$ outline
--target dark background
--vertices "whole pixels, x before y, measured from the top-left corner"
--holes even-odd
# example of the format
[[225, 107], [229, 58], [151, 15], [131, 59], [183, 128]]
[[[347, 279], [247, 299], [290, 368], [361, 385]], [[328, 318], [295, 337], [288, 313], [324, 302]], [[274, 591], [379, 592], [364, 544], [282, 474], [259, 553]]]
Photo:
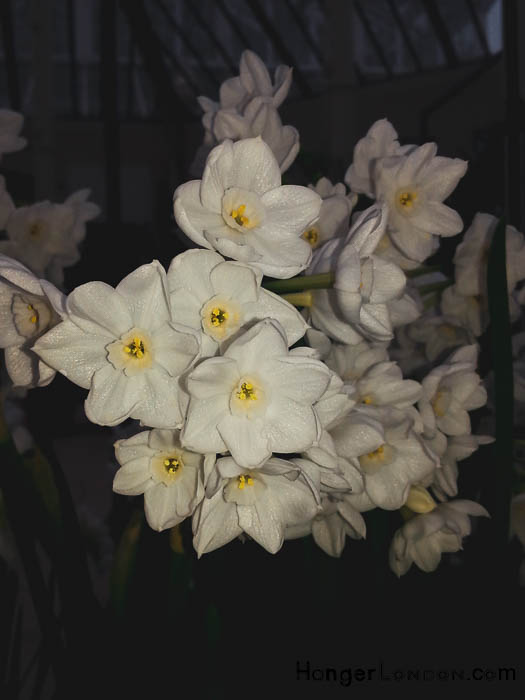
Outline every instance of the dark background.
[[[283, 121], [299, 128], [302, 149], [285, 180], [304, 185], [324, 175], [341, 182], [357, 142], [377, 118], [388, 117], [406, 144], [436, 140], [441, 155], [469, 159], [469, 169], [450, 201], [468, 224], [476, 210], [506, 216], [520, 230], [523, 212], [522, 143], [524, 76], [524, 9], [521, 3], [496, 0], [278, 0], [137, 1], [88, 0], [1, 1], [0, 105], [24, 112], [27, 149], [2, 158], [2, 173], [17, 205], [44, 199], [60, 201], [77, 188], [89, 187], [103, 214], [89, 225], [80, 263], [66, 271], [66, 291], [95, 278], [114, 284], [137, 266], [156, 258], [166, 265], [187, 244], [173, 222], [171, 203], [174, 187], [191, 178], [190, 167], [203, 135], [196, 96], [203, 94], [217, 100], [220, 82], [237, 73], [242, 49], [254, 49], [272, 70], [280, 63], [294, 65], [294, 86], [280, 112]], [[28, 426], [51, 462], [71, 528], [56, 551], [36, 544], [36, 557], [44, 576], [63, 643], [50, 640], [32, 592], [25, 579], [11, 599], [12, 576], [2, 569], [6, 616], [14, 606], [21, 623], [4, 648], [20, 649], [18, 681], [5, 686], [5, 697], [71, 697], [96, 692], [133, 695], [146, 683], [148, 697], [156, 698], [167, 684], [169, 696], [191, 691], [194, 696], [214, 698], [253, 694], [268, 683], [275, 692], [323, 695], [350, 692], [336, 684], [296, 682], [296, 661], [316, 667], [363, 667], [453, 669], [516, 667], [519, 683], [494, 683], [499, 691], [513, 693], [523, 679], [523, 591], [517, 583], [523, 549], [502, 530], [493, 496], [503, 466], [488, 446], [460, 465], [460, 497], [478, 500], [491, 509], [492, 521], [477, 521], [462, 553], [445, 556], [437, 572], [425, 575], [414, 567], [399, 581], [388, 568], [388, 545], [400, 521], [397, 513], [367, 513], [368, 541], [348, 541], [341, 560], [332, 560], [307, 539], [287, 543], [275, 557], [251, 542], [235, 542], [196, 561], [188, 521], [183, 528], [185, 559], [170, 548], [169, 533], [153, 533], [141, 519], [141, 500], [112, 495], [111, 482], [116, 467], [111, 444], [125, 433], [89, 424], [81, 412], [85, 392], [59, 376], [48, 388], [31, 391], [25, 402]], [[38, 514], [19, 493], [18, 526], [29, 541], [40, 539]], [[114, 570], [131, 531], [134, 556], [122, 595]], [[437, 259], [449, 272], [456, 240], [446, 240]], [[483, 370], [491, 370], [490, 341], [484, 338]], [[94, 590], [83, 576], [87, 556]], [[394, 681], [371, 689], [393, 689]], [[402, 693], [416, 683], [400, 684]]]

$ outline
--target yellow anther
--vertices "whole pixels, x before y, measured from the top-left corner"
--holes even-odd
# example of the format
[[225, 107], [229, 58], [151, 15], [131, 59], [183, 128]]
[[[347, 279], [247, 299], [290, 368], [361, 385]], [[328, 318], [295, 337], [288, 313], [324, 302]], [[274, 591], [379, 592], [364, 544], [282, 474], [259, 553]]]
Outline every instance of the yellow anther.
[[249, 486], [253, 486], [254, 482], [252, 477], [248, 474], [244, 474], [246, 475], [242, 475], [238, 476], [238, 489], [243, 490], [247, 485]]
[[315, 227], [313, 227], [303, 232], [302, 237], [314, 248], [318, 242], [319, 236], [319, 230]]
[[362, 403], [368, 405], [372, 404], [373, 401], [371, 397], [369, 396], [364, 396], [362, 399]]
[[408, 209], [412, 207], [418, 195], [414, 192], [408, 191], [404, 191], [399, 196], [399, 202], [401, 206]]
[[33, 315], [32, 317], [31, 315], [30, 321], [31, 323], [36, 324], [38, 319], [37, 315]]
[[237, 397], [241, 400], [257, 400], [256, 392], [252, 384], [248, 382], [242, 382], [240, 389], [236, 393]]
[[370, 459], [380, 458], [383, 456], [384, 452], [384, 447], [383, 445], [379, 446], [376, 450], [372, 452], [367, 454], [367, 457]]
[[182, 460], [175, 458], [166, 458], [163, 463], [166, 470], [169, 474], [174, 474], [179, 470], [182, 465]]
[[223, 309], [216, 307], [211, 310], [210, 321], [213, 326], [218, 326], [225, 322], [228, 318], [228, 312]]
[[246, 209], [246, 205], [243, 204], [232, 210], [230, 216], [235, 220], [238, 225], [242, 226], [246, 226], [249, 222], [249, 218], [243, 215]]
[[124, 351], [138, 359], [143, 359], [145, 352], [145, 347], [143, 341], [138, 337], [134, 337], [132, 341], [128, 346], [124, 346]]
[[30, 322], [34, 324], [36, 324], [38, 320], [38, 312], [36, 312], [33, 305], [31, 304], [27, 304], [27, 309], [30, 311], [34, 311], [30, 318]]

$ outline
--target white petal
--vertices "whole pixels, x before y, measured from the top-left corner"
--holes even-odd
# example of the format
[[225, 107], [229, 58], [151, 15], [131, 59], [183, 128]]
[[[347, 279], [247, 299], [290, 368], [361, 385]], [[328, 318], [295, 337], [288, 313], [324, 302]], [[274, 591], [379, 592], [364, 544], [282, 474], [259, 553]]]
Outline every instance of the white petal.
[[133, 377], [128, 377], [121, 371], [115, 369], [107, 362], [103, 367], [97, 370], [93, 376], [90, 392], [85, 402], [85, 412], [89, 420], [100, 425], [116, 425], [128, 418], [142, 399], [144, 394], [144, 384], [143, 375], [137, 375]]
[[217, 429], [227, 448], [231, 453], [233, 458], [238, 465], [249, 467], [258, 467], [271, 456], [268, 440], [263, 430], [264, 425], [262, 421], [228, 415], [219, 422]]
[[200, 195], [200, 187], [201, 181], [195, 180], [179, 186], [175, 192], [174, 199], [174, 214], [177, 223], [184, 233], [194, 242], [206, 248], [211, 247], [204, 236], [204, 231], [220, 224], [222, 220], [220, 213], [214, 212], [207, 209], [201, 204]]
[[143, 265], [125, 277], [116, 287], [116, 291], [126, 300], [132, 319], [132, 325], [153, 332], [160, 326], [170, 319], [170, 314], [168, 302], [165, 270], [157, 260], [149, 264]]
[[169, 487], [162, 483], [157, 483], [144, 494], [144, 502], [146, 518], [150, 526], [155, 530], [160, 531], [172, 527], [181, 522], [182, 518], [177, 515], [175, 507], [176, 493], [176, 487]]
[[106, 335], [111, 338], [118, 338], [133, 327], [133, 322], [129, 307], [125, 299], [112, 287], [102, 282], [95, 281], [84, 284], [76, 288], [68, 297], [66, 302], [68, 311], [73, 322], [88, 333], [96, 332], [100, 335]]

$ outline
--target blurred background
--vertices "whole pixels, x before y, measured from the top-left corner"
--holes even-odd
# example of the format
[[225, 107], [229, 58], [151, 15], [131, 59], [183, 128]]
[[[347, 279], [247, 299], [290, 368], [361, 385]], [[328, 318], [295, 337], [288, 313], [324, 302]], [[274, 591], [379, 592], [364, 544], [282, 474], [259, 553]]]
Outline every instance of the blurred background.
[[[203, 136], [198, 95], [216, 100], [221, 82], [237, 73], [242, 50], [253, 49], [272, 71], [281, 63], [295, 67], [293, 87], [280, 112], [283, 123], [295, 125], [301, 136], [301, 151], [285, 181], [306, 185], [324, 175], [340, 182], [352, 158], [354, 145], [377, 119], [388, 117], [404, 143], [438, 142], [439, 154], [469, 160], [470, 168], [451, 200], [467, 225], [476, 211], [507, 215], [507, 222], [523, 230], [523, 98], [525, 94], [525, 5], [511, 0], [138, 0], [0, 0], [0, 105], [25, 114], [26, 149], [3, 158], [2, 170], [16, 205], [42, 200], [60, 201], [77, 189], [88, 187], [102, 214], [89, 224], [81, 261], [66, 271], [66, 289], [97, 278], [113, 285], [134, 268], [155, 258], [166, 264], [188, 245], [176, 230], [171, 203], [175, 186], [198, 175], [189, 171]], [[398, 582], [388, 568], [387, 551], [398, 514], [381, 513], [369, 520], [368, 542], [348, 542], [342, 560], [332, 560], [307, 540], [288, 542], [274, 558], [250, 542], [236, 542], [197, 561], [191, 546], [191, 532], [153, 534], [143, 521], [141, 501], [112, 495], [111, 484], [116, 467], [111, 444], [127, 432], [90, 425], [83, 416], [84, 391], [58, 377], [50, 387], [30, 392], [26, 400], [27, 424], [46, 456], [68, 536], [40, 533], [37, 509], [20, 497], [22, 540], [31, 548], [41, 588], [26, 579], [27, 567], [16, 564], [21, 580], [2, 565], [3, 592], [2, 698], [49, 698], [99, 690], [132, 693], [145, 682], [153, 699], [166, 683], [174, 695], [189, 681], [197, 697], [221, 698], [266, 682], [304, 694], [329, 692], [330, 687], [297, 684], [296, 661], [310, 661], [313, 667], [386, 664], [391, 667], [519, 667], [523, 649], [513, 634], [523, 635], [523, 595], [518, 586], [519, 546], [494, 532], [489, 522], [478, 523], [464, 552], [444, 558], [439, 570], [431, 575], [412, 570]], [[460, 496], [488, 503], [498, 468], [488, 447], [462, 464]]]

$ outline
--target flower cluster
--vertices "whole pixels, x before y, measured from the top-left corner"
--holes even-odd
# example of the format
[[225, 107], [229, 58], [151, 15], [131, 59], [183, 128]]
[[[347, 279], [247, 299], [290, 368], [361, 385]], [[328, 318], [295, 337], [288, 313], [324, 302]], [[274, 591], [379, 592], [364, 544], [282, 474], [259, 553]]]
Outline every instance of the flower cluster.
[[[457, 235], [464, 225], [456, 212], [443, 203], [466, 172], [466, 162], [436, 155], [436, 144], [401, 146], [390, 122], [380, 119], [357, 145], [343, 185], [323, 178], [309, 187], [282, 184], [281, 175], [298, 151], [296, 130], [281, 125], [276, 110], [290, 89], [291, 69], [280, 65], [273, 81], [256, 55], [246, 50], [241, 58], [240, 75], [222, 85], [219, 104], [201, 97], [208, 153], [201, 177], [178, 186], [174, 194], [174, 214], [179, 228], [199, 247], [175, 256], [167, 270], [155, 259], [130, 273], [114, 288], [98, 280], [78, 286], [66, 297], [15, 260], [2, 257], [0, 271], [2, 342], [11, 363], [31, 363], [33, 384], [48, 382], [56, 371], [88, 391], [84, 411], [98, 425], [115, 426], [130, 418], [140, 422], [135, 434], [114, 444], [119, 467], [113, 489], [122, 495], [144, 495], [145, 515], [152, 528], [163, 531], [191, 517], [194, 546], [199, 556], [244, 535], [275, 554], [287, 539], [309, 535], [328, 554], [340, 557], [347, 538], [366, 537], [365, 513], [377, 509], [399, 512], [406, 522], [393, 537], [389, 563], [398, 576], [415, 564], [426, 572], [436, 568], [443, 552], [458, 551], [471, 526], [468, 516], [489, 515], [481, 505], [457, 497], [458, 463], [492, 438], [472, 435], [470, 413], [486, 404], [487, 395], [477, 371], [478, 350], [472, 329], [424, 312], [424, 290], [410, 275], [439, 245], [440, 237]], [[456, 255], [458, 294], [483, 295], [483, 279], [470, 289], [472, 256], [468, 232]], [[409, 376], [412, 346], [425, 341], [434, 354], [423, 358], [417, 380]], [[58, 256], [63, 264], [69, 253], [55, 253], [50, 240], [62, 230], [58, 222], [50, 235], [45, 265], [32, 267], [38, 276]], [[29, 227], [29, 213], [17, 209], [9, 215], [8, 234]], [[448, 323], [459, 340], [439, 345], [429, 338]], [[76, 225], [81, 226], [89, 215], [85, 197], [75, 197]], [[515, 290], [519, 264], [509, 272], [509, 294]], [[521, 255], [522, 247], [512, 229], [508, 244]], [[374, 201], [355, 213], [359, 193]], [[65, 202], [48, 211], [59, 222]], [[460, 345], [448, 358], [442, 352]]]

